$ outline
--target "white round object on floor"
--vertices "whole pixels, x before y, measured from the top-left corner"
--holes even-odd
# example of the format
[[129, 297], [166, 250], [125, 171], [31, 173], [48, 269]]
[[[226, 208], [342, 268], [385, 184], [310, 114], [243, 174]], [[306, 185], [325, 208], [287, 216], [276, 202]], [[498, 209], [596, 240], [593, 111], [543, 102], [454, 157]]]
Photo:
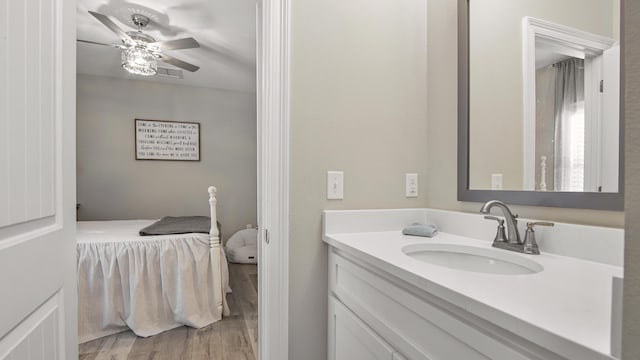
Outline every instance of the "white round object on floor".
[[252, 228], [250, 229], [244, 229], [237, 232], [227, 241], [225, 248], [228, 260], [233, 263], [256, 264], [257, 262], [257, 228]]

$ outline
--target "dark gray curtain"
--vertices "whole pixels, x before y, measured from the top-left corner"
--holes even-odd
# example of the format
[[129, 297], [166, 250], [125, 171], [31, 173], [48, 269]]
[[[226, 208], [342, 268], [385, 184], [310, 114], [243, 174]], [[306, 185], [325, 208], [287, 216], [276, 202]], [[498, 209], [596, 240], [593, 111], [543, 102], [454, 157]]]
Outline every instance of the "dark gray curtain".
[[554, 172], [554, 187], [556, 191], [584, 191], [579, 188], [579, 183], [584, 181], [584, 151], [582, 155], [582, 165], [576, 155], [576, 146], [571, 142], [576, 140], [572, 133], [581, 124], [575, 124], [576, 121], [582, 121], [582, 129], [584, 129], [584, 60], [575, 58], [570, 59], [554, 64], [556, 70], [555, 93], [555, 117]]

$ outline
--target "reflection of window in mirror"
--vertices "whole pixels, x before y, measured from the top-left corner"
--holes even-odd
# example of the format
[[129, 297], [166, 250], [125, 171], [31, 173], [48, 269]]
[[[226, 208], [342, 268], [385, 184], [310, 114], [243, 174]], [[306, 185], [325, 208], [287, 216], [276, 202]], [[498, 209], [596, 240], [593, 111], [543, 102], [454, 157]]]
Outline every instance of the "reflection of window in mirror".
[[[536, 189], [542, 191], [548, 190], [555, 191], [585, 191], [585, 140], [584, 59], [575, 58], [550, 51], [543, 47], [536, 47], [536, 113], [535, 158], [540, 160], [542, 166], [536, 167], [535, 178], [539, 180]], [[546, 161], [543, 171], [542, 161], [543, 156]]]
[[[615, 40], [539, 19], [525, 17], [523, 21], [524, 58], [523, 63], [525, 78], [523, 91], [525, 112], [524, 125], [526, 135], [523, 143], [524, 161], [524, 189], [542, 191], [581, 192], [617, 192], [618, 181], [619, 111], [617, 100], [619, 83], [619, 48]], [[613, 95], [616, 99], [606, 100]]]

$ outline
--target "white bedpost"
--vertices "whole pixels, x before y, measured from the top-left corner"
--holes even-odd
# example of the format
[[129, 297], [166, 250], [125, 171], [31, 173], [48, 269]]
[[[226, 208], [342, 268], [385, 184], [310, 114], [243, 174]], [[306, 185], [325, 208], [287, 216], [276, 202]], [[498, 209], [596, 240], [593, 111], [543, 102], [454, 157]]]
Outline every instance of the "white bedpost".
[[540, 171], [540, 191], [547, 191], [546, 176], [546, 156], [542, 155], [544, 156], [541, 156]]
[[211, 225], [210, 232], [210, 244], [213, 249], [215, 243], [220, 244], [220, 237], [219, 230], [217, 226], [217, 213], [216, 209], [217, 201], [216, 194], [217, 196], [217, 190], [214, 186], [210, 186], [208, 189], [209, 196], [210, 210]]
[[210, 232], [210, 255], [213, 280], [218, 283], [214, 284], [214, 298], [217, 310], [221, 318], [223, 313], [223, 303], [225, 282], [222, 271], [222, 250], [219, 231], [217, 224], [217, 212], [216, 208], [217, 200], [217, 190], [213, 185], [208, 188], [209, 197], [211, 225]]

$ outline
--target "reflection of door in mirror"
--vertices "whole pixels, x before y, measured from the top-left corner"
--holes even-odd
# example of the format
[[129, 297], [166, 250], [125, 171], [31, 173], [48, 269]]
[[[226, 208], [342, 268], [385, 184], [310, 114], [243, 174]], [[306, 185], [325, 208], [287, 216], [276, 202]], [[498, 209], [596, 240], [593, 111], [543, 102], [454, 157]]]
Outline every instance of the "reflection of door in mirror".
[[619, 54], [619, 49], [614, 40], [561, 25], [526, 17], [523, 21], [524, 69], [524, 120], [525, 138], [523, 142], [524, 162], [524, 189], [542, 191], [581, 192], [617, 192], [618, 182], [618, 149], [619, 113], [617, 101], [609, 98], [618, 96]]

